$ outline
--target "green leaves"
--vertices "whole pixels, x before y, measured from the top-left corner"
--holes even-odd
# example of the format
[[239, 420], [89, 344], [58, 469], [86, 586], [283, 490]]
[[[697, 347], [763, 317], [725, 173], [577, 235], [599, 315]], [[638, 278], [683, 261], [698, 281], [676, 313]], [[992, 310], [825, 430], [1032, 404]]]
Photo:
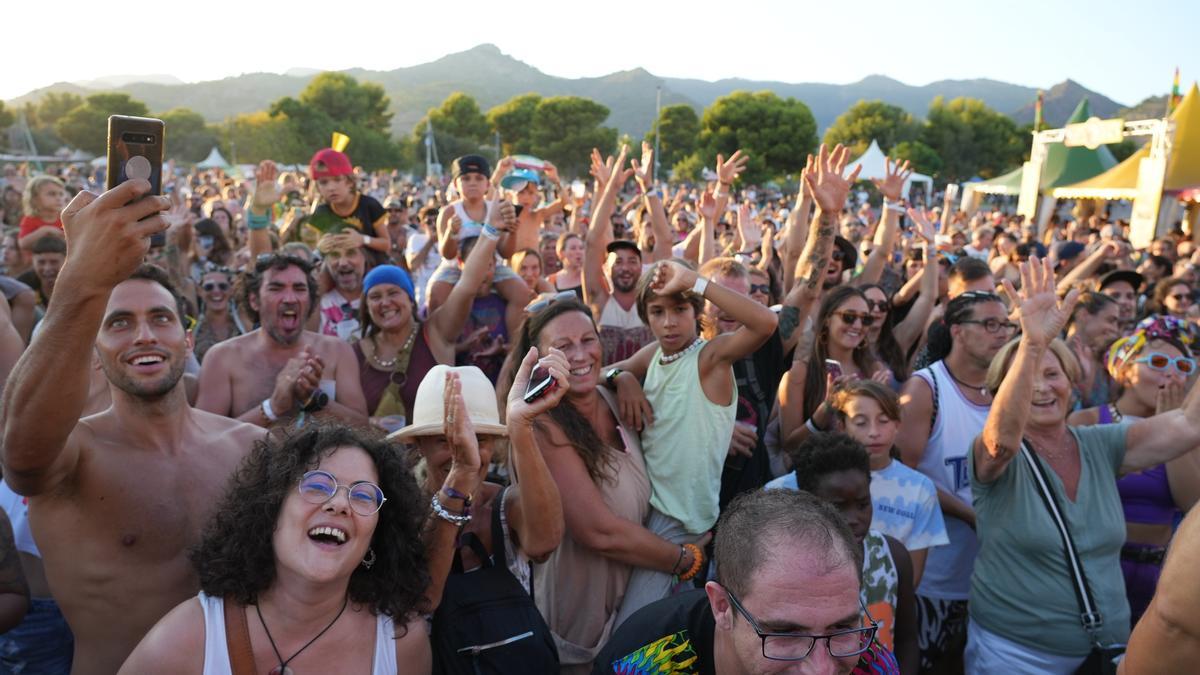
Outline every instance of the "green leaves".
[[883, 151], [887, 153], [900, 143], [915, 140], [920, 132], [920, 126], [913, 116], [900, 107], [876, 100], [874, 101], [860, 101], [838, 117], [825, 133], [823, 142], [830, 147], [840, 143], [849, 148], [853, 157], [861, 155], [868, 147], [872, 140], [876, 140]]
[[783, 99], [772, 92], [751, 93], [740, 91], [718, 99], [703, 112], [696, 153], [705, 166], [713, 166], [717, 154], [728, 156], [740, 148], [751, 158], [741, 180], [748, 184], [759, 184], [788, 173], [795, 173], [803, 168], [808, 154], [814, 152], [817, 146], [816, 123], [810, 110], [804, 103], [791, 98]]
[[688, 104], [676, 104], [662, 108], [659, 117], [645, 137], [645, 141], [653, 146], [655, 138], [655, 130], [659, 131], [659, 163], [661, 167], [668, 168], [674, 166], [694, 152], [700, 131], [700, 120], [695, 110]]
[[118, 93], [98, 93], [87, 97], [82, 104], [74, 108], [60, 118], [54, 125], [55, 132], [70, 146], [81, 149], [94, 155], [102, 155], [106, 153], [107, 135], [107, 120], [110, 115], [148, 116], [149, 110], [145, 104], [132, 98], [128, 94]]

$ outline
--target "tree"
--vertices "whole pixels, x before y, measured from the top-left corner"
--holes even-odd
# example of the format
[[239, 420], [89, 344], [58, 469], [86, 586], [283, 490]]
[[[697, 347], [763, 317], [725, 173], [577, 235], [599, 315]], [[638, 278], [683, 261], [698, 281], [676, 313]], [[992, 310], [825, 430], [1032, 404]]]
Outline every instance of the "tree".
[[916, 139], [920, 128], [910, 113], [899, 107], [876, 100], [874, 101], [860, 101], [840, 115], [825, 133], [823, 142], [830, 147], [840, 143], [850, 148], [852, 155], [861, 155], [868, 147], [872, 140], [877, 141], [881, 149], [886, 153], [899, 143]]
[[176, 108], [158, 115], [166, 125], [166, 148], [167, 156], [189, 162], [196, 162], [204, 159], [212, 148], [218, 145], [218, 136], [199, 113], [186, 108]]
[[347, 152], [354, 163], [368, 169], [398, 166], [402, 162], [398, 147], [386, 133], [364, 125], [360, 122], [334, 119], [321, 108], [289, 97], [275, 101], [268, 112], [271, 117], [281, 118], [287, 125], [289, 142], [279, 146], [284, 150], [269, 157], [289, 163], [307, 163], [316, 150], [329, 146], [333, 131], [345, 133], [351, 140]]
[[889, 153], [890, 158], [910, 161], [917, 172], [932, 176], [942, 169], [942, 160], [934, 150], [920, 141], [913, 140], [911, 141], [903, 141], [895, 145]]
[[940, 156], [943, 162], [942, 177], [952, 181], [965, 180], [977, 175], [986, 179], [1000, 175], [1021, 163], [1024, 157], [1024, 144], [1014, 120], [997, 112], [978, 99], [957, 98], [947, 103], [940, 95], [931, 103], [926, 123], [921, 132], [920, 140]]
[[36, 103], [36, 117], [28, 118], [29, 124], [41, 127], [52, 127], [70, 112], [84, 104], [84, 99], [76, 94], [68, 92], [49, 92]]
[[306, 163], [314, 150], [295, 135], [292, 124], [286, 115], [273, 115], [266, 110], [234, 116], [222, 125], [220, 131], [221, 142], [220, 149], [229, 162], [254, 163], [267, 159], [277, 160], [286, 163]]
[[6, 129], [15, 123], [15, 116], [12, 111], [7, 108], [2, 100], [0, 100], [0, 129]]
[[590, 99], [574, 96], [558, 96], [541, 100], [535, 110], [532, 127], [531, 144], [534, 154], [554, 162], [565, 175], [583, 175], [588, 167], [591, 148], [598, 148], [605, 152], [611, 152], [616, 145], [617, 129], [601, 126], [608, 117], [610, 111], [607, 107]]
[[352, 125], [386, 134], [388, 133], [392, 115], [388, 110], [391, 102], [380, 85], [373, 83], [360, 83], [354, 78], [344, 73], [324, 72], [315, 77], [299, 95], [300, 102], [322, 112], [337, 123]]
[[532, 152], [532, 130], [534, 115], [538, 105], [543, 100], [539, 94], [528, 93], [516, 96], [488, 111], [486, 118], [491, 130], [499, 134], [501, 141], [503, 155], [527, 154]]
[[712, 166], [718, 153], [728, 156], [740, 148], [750, 157], [742, 178], [746, 183], [759, 183], [803, 168], [808, 154], [816, 150], [817, 143], [815, 118], [805, 104], [792, 98], [783, 99], [769, 90], [755, 93], [737, 91], [717, 99], [703, 113], [697, 151], [705, 165]]
[[658, 162], [661, 167], [671, 167], [693, 153], [700, 130], [700, 120], [694, 108], [686, 104], [677, 104], [662, 108], [658, 118], [645, 138], [646, 142], [654, 144], [656, 129], [659, 136], [659, 153]]
[[149, 111], [145, 104], [123, 93], [98, 93], [87, 97], [83, 104], [73, 109], [57, 121], [54, 128], [57, 133], [67, 144], [95, 155], [100, 155], [106, 153], [107, 137], [107, 121], [109, 116], [116, 115], [147, 116]]
[[432, 123], [434, 138], [438, 151], [439, 158], [446, 164], [455, 157], [479, 152], [479, 146], [483, 143], [489, 132], [488, 122], [474, 98], [461, 92], [454, 92], [447, 97], [439, 107], [430, 109], [425, 117], [415, 125], [412, 134], [417, 147], [423, 152], [427, 123]]

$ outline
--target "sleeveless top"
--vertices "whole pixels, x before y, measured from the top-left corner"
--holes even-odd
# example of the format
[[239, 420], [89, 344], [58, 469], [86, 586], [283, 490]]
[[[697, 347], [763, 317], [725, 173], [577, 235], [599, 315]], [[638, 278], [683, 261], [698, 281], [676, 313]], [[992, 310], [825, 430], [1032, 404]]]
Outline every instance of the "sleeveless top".
[[398, 385], [401, 402], [403, 403], [407, 423], [412, 417], [416, 393], [423, 378], [438, 363], [428, 345], [423, 324], [417, 324], [417, 332], [411, 352], [407, 369], [402, 373], [391, 373], [375, 368], [365, 355], [359, 342], [353, 343], [353, 350], [359, 365], [361, 385], [370, 416], [384, 416], [397, 413], [390, 411], [380, 411], [379, 407], [388, 388], [393, 382]]
[[879, 624], [876, 639], [888, 649], [894, 651], [894, 627], [898, 597], [899, 573], [885, 537], [879, 530], [871, 529], [862, 542], [864, 557], [862, 572], [863, 579], [860, 593], [862, 602], [872, 618]]
[[[203, 675], [232, 675], [232, 668], [228, 651], [224, 617], [224, 599], [219, 597], [211, 597], [200, 591], [198, 598], [203, 610], [205, 625], [205, 646]], [[395, 630], [392, 618], [380, 613], [377, 617], [372, 675], [396, 675], [397, 671], [395, 648]]]
[[[1126, 474], [1116, 480], [1126, 522], [1159, 525], [1173, 524], [1179, 511], [1172, 495], [1165, 464], [1160, 464], [1139, 472]], [[1121, 423], [1114, 420], [1110, 405], [1101, 405], [1098, 409], [1098, 424]], [[1120, 422], [1131, 422], [1142, 418], [1130, 415], [1123, 415]]]
[[[545, 562], [534, 567], [534, 600], [553, 633], [564, 671], [581, 670], [586, 673], [596, 655], [608, 641], [615, 628], [614, 623], [623, 602], [633, 567], [603, 555], [580, 544], [568, 527], [564, 531], [561, 543]], [[596, 388], [611, 412], [625, 448], [608, 448], [613, 465], [608, 479], [595, 484], [605, 504], [614, 516], [639, 525], [644, 522], [649, 512], [650, 489], [637, 432], [627, 428], [621, 423], [612, 394], [604, 387]]]
[[[734, 381], [730, 403], [719, 405], [709, 400], [703, 390], [698, 363], [705, 346], [693, 349], [672, 363], [661, 364], [662, 348], [656, 349], [643, 386], [645, 395], [655, 411], [655, 422], [643, 430], [641, 439], [652, 489], [651, 505], [661, 513], [681, 521], [689, 534], [700, 534], [712, 528], [718, 518], [721, 477], [734, 427], [738, 392]], [[732, 366], [728, 366], [732, 380]]]
[[654, 340], [652, 330], [642, 322], [637, 312], [636, 303], [626, 311], [614, 297], [610, 296], [603, 308], [598, 321], [600, 341], [602, 345], [604, 365], [613, 364], [631, 357], [640, 349]]
[[485, 200], [484, 204], [486, 209], [483, 221], [476, 221], [469, 216], [466, 211], [461, 200], [453, 203], [453, 208], [455, 213], [462, 222], [458, 236], [459, 241], [471, 237], [480, 236], [483, 224], [487, 222], [491, 214], [491, 203]]
[[11, 523], [16, 550], [40, 558], [41, 554], [33, 537], [28, 517], [28, 500], [11, 489], [6, 482], [0, 478], [0, 506], [6, 513]]
[[[967, 458], [976, 437], [982, 432], [991, 406], [977, 405], [966, 399], [948, 373], [944, 361], [939, 361], [913, 374], [929, 384], [934, 396], [936, 413], [924, 454], [917, 469], [931, 479], [936, 487], [955, 495], [969, 506], [973, 501], [967, 463]], [[959, 519], [946, 515], [945, 522], [950, 544], [929, 549], [926, 565], [918, 591], [921, 595], [944, 600], [967, 600], [969, 595], [971, 574], [979, 546], [975, 530]]]

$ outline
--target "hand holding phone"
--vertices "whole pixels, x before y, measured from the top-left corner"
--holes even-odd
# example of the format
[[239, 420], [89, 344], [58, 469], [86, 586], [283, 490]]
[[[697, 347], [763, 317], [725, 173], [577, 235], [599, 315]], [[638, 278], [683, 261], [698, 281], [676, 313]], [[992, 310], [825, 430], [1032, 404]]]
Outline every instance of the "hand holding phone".
[[[129, 180], [142, 179], [150, 182], [151, 188], [147, 195], [162, 195], [162, 175], [165, 135], [165, 123], [159, 119], [114, 115], [108, 118], [107, 169], [106, 189], [110, 190]], [[160, 232], [150, 236], [151, 247], [165, 245], [165, 233]]]
[[835, 381], [843, 376], [843, 371], [840, 363], [836, 360], [827, 358], [825, 361], [825, 369], [827, 374]]
[[539, 365], [531, 372], [529, 383], [522, 399], [527, 403], [531, 403], [552, 391], [557, 386], [557, 382], [545, 367]]

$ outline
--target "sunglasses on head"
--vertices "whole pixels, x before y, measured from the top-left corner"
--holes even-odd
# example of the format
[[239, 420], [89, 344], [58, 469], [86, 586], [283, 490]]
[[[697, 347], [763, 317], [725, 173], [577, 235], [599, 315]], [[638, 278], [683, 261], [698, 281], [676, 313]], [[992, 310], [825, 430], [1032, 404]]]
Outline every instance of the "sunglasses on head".
[[846, 326], [851, 326], [860, 321], [863, 327], [869, 327], [874, 324], [875, 318], [869, 314], [865, 313], [860, 313], [849, 311], [843, 311], [839, 312], [835, 312]]
[[202, 285], [202, 289], [207, 292], [211, 292], [215, 290], [226, 291], [231, 287], [227, 282], [207, 282]]
[[526, 305], [525, 310], [527, 314], [533, 315], [545, 309], [556, 302], [572, 299], [578, 297], [574, 291], [568, 290], [558, 292], [552, 295], [548, 293], [543, 294]]
[[1187, 376], [1191, 375], [1196, 370], [1196, 360], [1184, 356], [1170, 357], [1165, 354], [1157, 352], [1152, 352], [1134, 361], [1138, 363], [1144, 363], [1154, 370], [1159, 371], [1166, 371], [1169, 367], [1174, 366], [1175, 370], [1181, 374]]

